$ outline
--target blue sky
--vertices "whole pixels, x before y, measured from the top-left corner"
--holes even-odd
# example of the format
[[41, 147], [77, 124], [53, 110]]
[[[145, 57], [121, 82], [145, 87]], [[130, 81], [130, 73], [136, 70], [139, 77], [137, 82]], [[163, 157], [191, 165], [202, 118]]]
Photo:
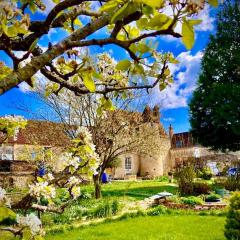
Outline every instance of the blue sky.
[[[174, 56], [179, 60], [180, 64], [171, 66], [170, 67], [174, 75], [175, 82], [169, 87], [161, 92], [156, 88], [144, 99], [144, 103], [154, 106], [156, 104], [160, 106], [161, 110], [161, 120], [166, 130], [170, 124], [172, 124], [175, 132], [187, 131], [190, 129], [189, 118], [189, 114], [187, 105], [192, 93], [196, 86], [196, 83], [200, 69], [201, 58], [202, 58], [204, 49], [207, 45], [210, 33], [214, 33], [214, 22], [216, 13], [216, 9], [213, 9], [208, 6], [200, 13], [200, 17], [203, 21], [196, 29], [196, 39], [194, 47], [191, 51], [187, 51], [179, 39], [175, 39], [171, 37], [163, 37], [158, 39], [159, 46], [159, 50], [173, 52]], [[44, 108], [44, 106], [33, 98], [30, 97], [32, 94], [24, 83], [19, 88], [15, 88], [0, 96], [0, 117], [9, 114], [19, 114], [24, 116], [27, 118], [33, 118], [30, 114], [19, 110], [13, 102], [17, 102], [21, 107], [21, 103], [27, 103], [33, 112], [38, 110], [40, 108]], [[108, 51], [117, 61], [127, 57], [126, 52], [119, 48], [111, 45], [102, 48], [96, 47], [91, 47], [91, 52], [96, 54], [96, 53]], [[67, 35], [64, 31], [54, 30], [40, 39], [39, 43], [43, 48], [47, 46], [50, 41], [54, 43], [62, 39]], [[11, 60], [0, 50], [0, 61], [4, 61], [7, 65], [11, 66]], [[97, 32], [97, 37], [103, 37], [107, 34], [105, 29], [102, 29]], [[54, 6], [51, 0], [44, 0], [44, 1], [48, 7], [48, 11]], [[38, 13], [35, 19], [44, 18], [44, 14]], [[144, 106], [143, 104], [138, 110], [142, 110]], [[178, 27], [180, 32], [180, 26]]]

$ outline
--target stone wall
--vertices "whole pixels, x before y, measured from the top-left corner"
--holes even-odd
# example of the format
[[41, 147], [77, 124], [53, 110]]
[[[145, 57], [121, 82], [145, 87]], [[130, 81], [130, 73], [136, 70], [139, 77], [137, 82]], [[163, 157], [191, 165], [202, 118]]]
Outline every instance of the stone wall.
[[236, 153], [228, 153], [228, 154], [220, 152], [216, 152], [212, 151], [207, 148], [199, 146], [197, 147], [191, 147], [179, 148], [175, 148], [170, 150], [170, 160], [172, 164], [173, 168], [174, 167], [177, 161], [187, 160], [187, 159], [195, 157], [196, 152], [196, 149], [198, 149], [198, 153], [200, 158], [208, 163], [214, 162], [219, 163], [223, 162], [224, 163], [231, 163], [229, 162], [235, 161], [240, 158], [240, 156], [238, 152]]
[[33, 180], [35, 171], [35, 167], [34, 167], [30, 164], [24, 161], [20, 161], [12, 160], [13, 161], [7, 160], [1, 160], [0, 163], [0, 169], [1, 167], [0, 176], [0, 185], [4, 188], [26, 188], [31, 181]]
[[21, 172], [17, 173], [0, 173], [0, 186], [4, 188], [13, 188], [22, 189], [27, 188], [27, 187], [34, 179], [34, 177], [32, 173], [24, 173]]
[[159, 140], [159, 148], [157, 152], [156, 152], [152, 155], [142, 155], [140, 156], [141, 162], [141, 176], [150, 175], [154, 177], [159, 176], [161, 176], [167, 174], [167, 173], [171, 167], [171, 165], [169, 161], [169, 156], [170, 142], [168, 137], [161, 137]]

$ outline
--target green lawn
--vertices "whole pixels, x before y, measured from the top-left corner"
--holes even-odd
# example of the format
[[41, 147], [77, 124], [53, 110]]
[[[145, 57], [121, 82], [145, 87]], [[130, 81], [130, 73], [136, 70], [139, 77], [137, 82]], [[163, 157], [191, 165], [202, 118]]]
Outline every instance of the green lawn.
[[[146, 181], [129, 182], [125, 181], [119, 182], [115, 182], [108, 184], [103, 184], [102, 187], [102, 191], [103, 197], [121, 197], [125, 196], [135, 198], [133, 199], [140, 200], [146, 198], [163, 191], [167, 191], [172, 193], [176, 193], [178, 187], [169, 185], [167, 182], [163, 182], [151, 180], [144, 180]], [[90, 186], [86, 186], [81, 189], [86, 189], [88, 192], [92, 192], [94, 187]]]
[[180, 215], [176, 216], [167, 216], [145, 217], [140, 217], [119, 221], [104, 223], [98, 225], [85, 227], [60, 234], [54, 235], [50, 235], [45, 238], [48, 240], [60, 240], [64, 239], [75, 240], [137, 240], [224, 240], [224, 236], [223, 232], [225, 219], [224, 217], [209, 216], [185, 215]]

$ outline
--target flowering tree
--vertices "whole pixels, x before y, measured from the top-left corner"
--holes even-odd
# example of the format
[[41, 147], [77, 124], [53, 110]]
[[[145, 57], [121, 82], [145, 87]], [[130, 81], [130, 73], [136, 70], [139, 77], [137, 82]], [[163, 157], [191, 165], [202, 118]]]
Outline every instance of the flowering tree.
[[[59, 162], [62, 164], [56, 169], [52, 169], [52, 173], [50, 172], [43, 177], [37, 177], [33, 183], [29, 185], [29, 191], [26, 196], [18, 202], [10, 206], [14, 209], [28, 209], [37, 210], [38, 212], [47, 211], [61, 213], [66, 209], [64, 208], [81, 195], [79, 183], [83, 180], [80, 177], [82, 173], [92, 176], [95, 172], [98, 165], [99, 159], [98, 155], [95, 152], [95, 146], [92, 141], [92, 137], [87, 128], [82, 127], [77, 130], [78, 138], [73, 139], [72, 145], [59, 157]], [[26, 234], [31, 235], [33, 239], [40, 239], [40, 236], [44, 234], [41, 226], [41, 222], [39, 218], [33, 214], [25, 216], [16, 216], [17, 226], [14, 228], [3, 228], [0, 230], [9, 231], [24, 238]], [[1, 128], [7, 133], [16, 134], [16, 131], [26, 123], [26, 121], [20, 121], [17, 125], [17, 118], [8, 118], [2, 123]], [[65, 202], [60, 205], [56, 205], [55, 202], [57, 195], [57, 188], [65, 188], [68, 198]], [[10, 201], [6, 196], [6, 191], [1, 188], [0, 191], [0, 205], [9, 211]], [[4, 123], [6, 127], [2, 127]], [[43, 206], [43, 199], [45, 203]]]
[[[41, 0], [32, 1], [24, 0], [5, 1], [1, 1], [0, 48], [12, 59], [13, 68], [8, 67], [2, 62], [0, 66], [0, 95], [22, 82], [26, 82], [32, 86], [34, 81], [33, 77], [39, 70], [50, 82], [46, 87], [48, 92], [58, 93], [61, 89], [66, 88], [72, 91], [77, 95], [83, 95], [93, 92], [102, 94], [106, 100], [107, 93], [114, 92], [119, 95], [123, 94], [125, 90], [133, 89], [152, 88], [159, 84], [161, 90], [172, 82], [172, 76], [167, 64], [177, 62], [171, 53], [163, 53], [159, 51], [154, 40], [160, 41], [157, 37], [167, 35], [176, 38], [182, 38], [184, 44], [188, 50], [194, 45], [194, 26], [200, 23], [200, 19], [193, 19], [204, 7], [208, 3], [217, 7], [218, 0], [158, 0], [154, 1], [146, 0], [106, 0], [100, 1], [78, 0], [52, 0], [56, 4], [46, 15], [44, 19], [38, 19], [37, 15], [39, 11], [44, 12], [46, 7]], [[120, 60], [114, 67], [114, 72], [111, 78], [105, 78], [104, 74], [97, 67], [99, 62], [85, 52], [80, 54], [76, 48], [89, 48], [93, 46], [103, 46], [113, 44], [127, 51], [129, 58]], [[64, 39], [54, 44], [50, 42], [47, 50], [43, 50], [39, 44], [39, 40], [51, 30], [63, 29], [67, 35]], [[106, 29], [106, 37], [100, 38], [94, 34], [101, 28]], [[177, 24], [182, 24], [181, 34], [175, 31]], [[118, 73], [124, 73], [127, 78], [120, 78]], [[21, 52], [22, 56], [18, 57], [17, 52]], [[147, 80], [150, 76], [151, 82]], [[106, 60], [106, 65], [110, 64]]]
[[[80, 96], [76, 97], [73, 93], [67, 90], [63, 91], [57, 95], [49, 95], [46, 98], [42, 89], [38, 89], [37, 94], [37, 99], [48, 105], [52, 114], [57, 121], [61, 122], [64, 129], [68, 134], [70, 138], [74, 138], [78, 137], [78, 131], [76, 131], [77, 126], [86, 126], [92, 134], [95, 147], [100, 159], [96, 174], [93, 177], [95, 188], [95, 194], [96, 198], [99, 198], [101, 194], [101, 181], [102, 175], [107, 168], [117, 167], [120, 163], [120, 157], [128, 153], [145, 154], [149, 156], [152, 155], [157, 155], [157, 151], [160, 149], [164, 132], [159, 124], [151, 124], [148, 122], [143, 120], [141, 113], [132, 111], [131, 103], [136, 102], [136, 98], [141, 97], [136, 94], [128, 93], [127, 98], [113, 105], [117, 105], [117, 107], [110, 105], [108, 106], [109, 111], [104, 110], [107, 108], [101, 105], [102, 99], [95, 95], [93, 96]], [[21, 110], [29, 111], [28, 107], [21, 104]], [[109, 73], [107, 73], [105, 77], [109, 77]], [[44, 118], [44, 120], [50, 120], [52, 119]], [[112, 94], [112, 99], [115, 99]], [[108, 72], [113, 70], [109, 69]], [[37, 112], [41, 111], [40, 108]]]

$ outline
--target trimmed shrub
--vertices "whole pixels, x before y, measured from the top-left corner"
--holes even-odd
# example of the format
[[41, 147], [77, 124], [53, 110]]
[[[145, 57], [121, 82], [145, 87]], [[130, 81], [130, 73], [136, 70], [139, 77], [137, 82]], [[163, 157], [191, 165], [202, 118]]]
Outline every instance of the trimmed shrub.
[[225, 235], [228, 240], [239, 240], [240, 238], [240, 192], [236, 192], [230, 200], [230, 207], [227, 215], [227, 219], [225, 227]]
[[210, 188], [208, 184], [199, 182], [194, 182], [193, 185], [193, 193], [194, 195], [209, 194], [210, 192]]

